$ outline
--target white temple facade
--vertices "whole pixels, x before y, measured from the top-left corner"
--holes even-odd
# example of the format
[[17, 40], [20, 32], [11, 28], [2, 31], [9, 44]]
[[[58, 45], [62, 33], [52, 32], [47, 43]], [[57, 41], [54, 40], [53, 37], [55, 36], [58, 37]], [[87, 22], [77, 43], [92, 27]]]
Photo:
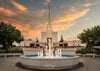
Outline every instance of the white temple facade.
[[41, 41], [44, 42], [48, 42], [48, 39], [51, 39], [52, 42], [57, 42], [57, 32], [53, 32], [51, 23], [50, 22], [50, 7], [49, 5], [49, 10], [48, 21], [47, 28], [45, 32], [41, 32]]

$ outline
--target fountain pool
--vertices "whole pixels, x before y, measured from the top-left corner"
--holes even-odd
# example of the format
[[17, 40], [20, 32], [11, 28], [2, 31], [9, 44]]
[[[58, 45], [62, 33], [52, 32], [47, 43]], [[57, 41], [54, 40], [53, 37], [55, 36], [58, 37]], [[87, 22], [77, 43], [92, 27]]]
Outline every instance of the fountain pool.
[[48, 52], [46, 48], [47, 53], [46, 51], [47, 54], [45, 55], [43, 54], [43, 50], [42, 49], [37, 52], [39, 54], [37, 55], [22, 55], [20, 58], [20, 63], [25, 66], [30, 68], [41, 69], [49, 70], [50, 69], [54, 70], [61, 69], [70, 68], [78, 64], [79, 62], [79, 56], [69, 55], [62, 55], [61, 53], [61, 49], [57, 49], [55, 52], [55, 54], [53, 54], [53, 49], [51, 47], [51, 41], [49, 38], [49, 47]]
[[54, 69], [58, 70], [56, 69], [61, 69], [70, 68], [78, 64], [79, 62], [79, 56], [75, 56], [63, 55], [60, 57], [45, 57], [47, 56], [42, 57], [38, 57], [38, 55], [25, 55], [27, 56], [23, 55], [22, 57], [21, 55], [21, 61], [20, 59], [21, 64], [25, 66], [30, 68], [41, 69], [47, 69], [45, 70], [50, 69], [56, 70]]
[[[38, 55], [26, 55], [26, 57], [32, 57], [33, 59], [35, 56], [36, 58], [40, 58], [40, 57], [38, 57]], [[71, 55], [63, 55], [61, 56], [63, 58], [65, 57], [66, 58], [66, 57], [75, 57]], [[45, 55], [43, 56], [44, 58], [48, 58], [47, 56], [46, 56]], [[56, 56], [51, 57], [51, 58], [56, 58]], [[49, 58], [50, 58], [50, 57]]]

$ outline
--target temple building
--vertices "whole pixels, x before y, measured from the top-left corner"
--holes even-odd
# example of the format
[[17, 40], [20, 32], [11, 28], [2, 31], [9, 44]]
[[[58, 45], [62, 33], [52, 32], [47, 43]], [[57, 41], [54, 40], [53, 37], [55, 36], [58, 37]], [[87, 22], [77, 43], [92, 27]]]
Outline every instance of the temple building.
[[20, 44], [16, 42], [13, 43], [13, 45], [20, 46], [30, 46], [31, 43], [35, 45], [35, 47], [37, 43], [38, 44], [41, 46], [45, 47], [48, 43], [48, 39], [52, 39], [51, 40], [53, 44], [53, 47], [58, 46], [60, 45], [58, 44], [63, 44], [68, 43], [68, 46], [86, 46], [80, 43], [82, 42], [79, 40], [68, 41], [60, 42], [57, 40], [58, 34], [58, 32], [54, 32], [52, 29], [51, 21], [49, 20], [51, 20], [50, 17], [51, 19], [50, 14], [50, 5], [49, 7], [48, 20], [47, 28], [45, 32], [41, 32], [41, 42], [39, 39], [39, 42], [26, 40], [22, 41]]
[[49, 8], [48, 21], [47, 28], [45, 32], [41, 32], [41, 41], [44, 42], [48, 42], [48, 39], [51, 39], [52, 42], [57, 42], [57, 32], [53, 32], [51, 23], [50, 18], [50, 5]]

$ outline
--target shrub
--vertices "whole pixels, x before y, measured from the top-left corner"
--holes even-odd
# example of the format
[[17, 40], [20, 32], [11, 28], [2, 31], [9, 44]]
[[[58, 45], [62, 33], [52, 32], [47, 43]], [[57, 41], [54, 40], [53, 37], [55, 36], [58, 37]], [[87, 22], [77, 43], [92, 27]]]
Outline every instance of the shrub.
[[68, 45], [68, 43], [64, 43], [64, 46], [67, 47]]
[[100, 54], [100, 50], [97, 50], [96, 54], [97, 53], [99, 56]]
[[41, 46], [38, 44], [36, 44], [36, 46]]
[[12, 45], [12, 47], [16, 47], [16, 45]]
[[13, 47], [11, 47], [7, 49], [0, 50], [0, 53], [23, 53], [22, 50], [17, 49]]
[[85, 49], [87, 53], [91, 53], [91, 48], [85, 48]]
[[91, 53], [97, 53], [97, 50], [95, 49], [91, 49]]
[[30, 47], [34, 47], [34, 43], [30, 43]]
[[1, 51], [0, 49], [0, 53], [5, 53], [7, 51], [3, 49]]
[[87, 52], [87, 50], [86, 49], [82, 49], [81, 52], [81, 54], [86, 54]]
[[63, 44], [59, 44], [59, 46], [63, 46]]
[[81, 50], [77, 50], [76, 53], [81, 53]]
[[92, 49], [88, 48], [84, 48], [80, 50], [75, 51], [77, 52], [75, 53], [80, 53], [84, 54], [89, 53], [95, 53], [100, 54], [100, 50]]
[[91, 53], [91, 49], [89, 48], [84, 48], [82, 49], [77, 51], [77, 53], [86, 54], [87, 53]]

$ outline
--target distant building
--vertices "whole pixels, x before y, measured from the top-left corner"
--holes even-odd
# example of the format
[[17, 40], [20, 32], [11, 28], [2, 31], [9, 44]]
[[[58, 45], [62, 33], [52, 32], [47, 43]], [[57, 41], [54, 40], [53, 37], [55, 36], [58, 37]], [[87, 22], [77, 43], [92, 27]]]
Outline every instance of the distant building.
[[25, 40], [19, 43], [18, 43], [14, 41], [13, 44], [13, 45], [20, 46], [30, 46], [30, 43], [34, 42], [29, 40], [30, 39], [25, 39]]
[[70, 41], [64, 41], [68, 43], [68, 46], [86, 46], [86, 44], [82, 44], [80, 40], [74, 40]]

